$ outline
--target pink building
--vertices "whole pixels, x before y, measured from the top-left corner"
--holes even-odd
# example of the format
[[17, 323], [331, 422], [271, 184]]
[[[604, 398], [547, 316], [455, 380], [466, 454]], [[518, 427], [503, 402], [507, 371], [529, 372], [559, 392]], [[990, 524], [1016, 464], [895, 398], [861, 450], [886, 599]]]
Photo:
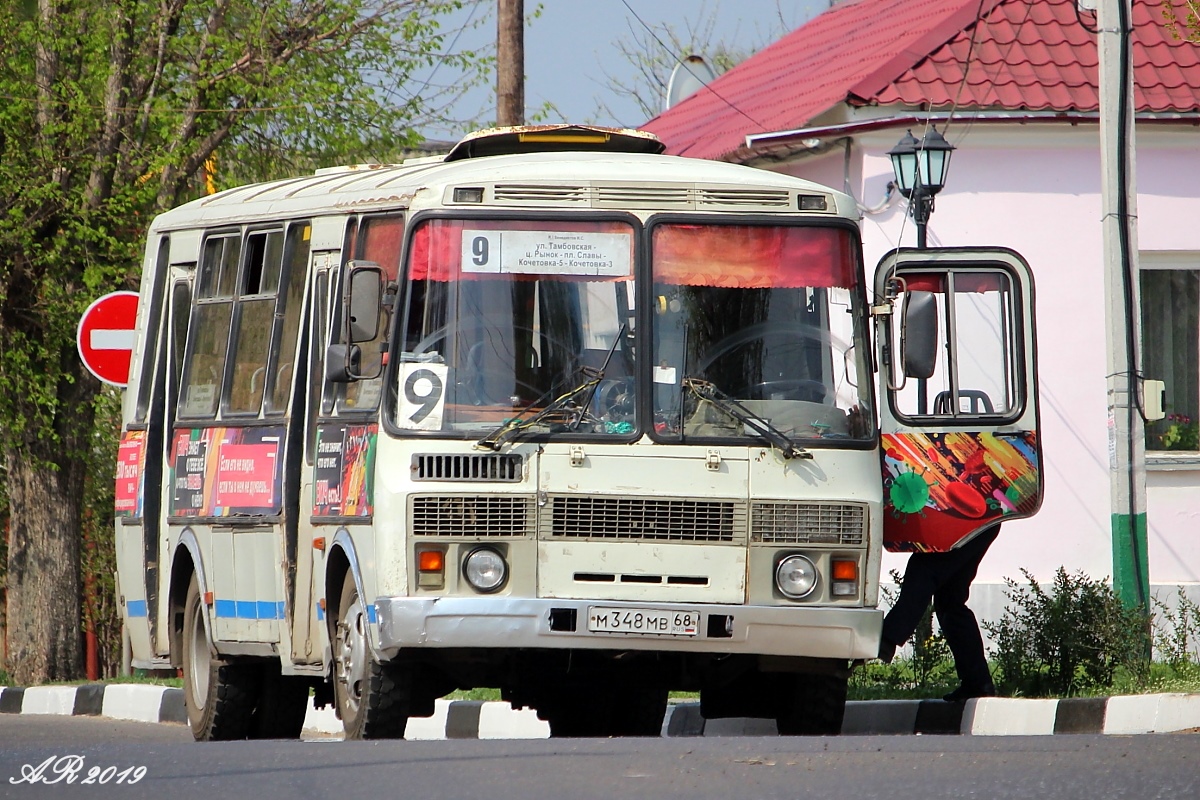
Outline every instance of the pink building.
[[[664, 139], [671, 154], [743, 163], [811, 179], [851, 193], [861, 205], [868, 271], [891, 247], [915, 244], [914, 226], [902, 198], [887, 193], [893, 174], [887, 153], [910, 128], [918, 139], [931, 121], [957, 148], [928, 229], [930, 246], [1001, 245], [1021, 251], [1035, 271], [1046, 502], [1037, 517], [1008, 525], [982, 565], [972, 604], [983, 617], [997, 617], [1005, 602], [1003, 580], [1027, 568], [1041, 581], [1061, 566], [1099, 577], [1112, 576], [1098, 86], [1095, 18], [1069, 0], [847, 0], [773, 44], [644, 126]], [[1148, 548], [1151, 585], [1164, 600], [1181, 585], [1200, 598], [1200, 455], [1195, 422], [1200, 415], [1200, 45], [1186, 42], [1186, 0], [1133, 0], [1142, 345], [1142, 373], [1167, 382], [1167, 420], [1150, 426], [1147, 437]], [[883, 567], [902, 569], [903, 555], [888, 555]], [[1179, 22], [1168, 24], [1164, 8]]]

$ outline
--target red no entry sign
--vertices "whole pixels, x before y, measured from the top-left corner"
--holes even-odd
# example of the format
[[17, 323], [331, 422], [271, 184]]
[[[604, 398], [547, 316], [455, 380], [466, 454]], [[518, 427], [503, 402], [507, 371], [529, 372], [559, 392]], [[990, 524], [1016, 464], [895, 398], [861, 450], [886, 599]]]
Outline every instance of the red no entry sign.
[[101, 297], [91, 304], [81, 317], [77, 333], [77, 341], [80, 357], [91, 373], [104, 382], [123, 387], [128, 383], [132, 353], [135, 342], [135, 330], [137, 318], [138, 293], [129, 291], [119, 291]]

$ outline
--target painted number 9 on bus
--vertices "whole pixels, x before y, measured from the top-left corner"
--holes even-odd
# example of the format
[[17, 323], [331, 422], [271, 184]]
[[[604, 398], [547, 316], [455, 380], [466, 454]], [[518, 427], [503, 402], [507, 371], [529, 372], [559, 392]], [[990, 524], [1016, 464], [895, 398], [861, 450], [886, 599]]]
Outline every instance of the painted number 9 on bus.
[[446, 383], [448, 375], [447, 365], [434, 363], [403, 363], [400, 368], [399, 381], [399, 398], [396, 423], [400, 428], [416, 430], [439, 430], [442, 425]]

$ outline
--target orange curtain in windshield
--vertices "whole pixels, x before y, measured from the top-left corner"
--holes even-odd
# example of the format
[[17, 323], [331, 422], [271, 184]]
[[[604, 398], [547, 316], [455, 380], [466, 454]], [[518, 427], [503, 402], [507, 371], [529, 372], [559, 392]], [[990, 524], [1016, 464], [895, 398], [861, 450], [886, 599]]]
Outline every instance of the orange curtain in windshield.
[[664, 284], [737, 288], [852, 287], [857, 284], [856, 260], [849, 231], [829, 228], [722, 225], [689, 225], [671, 224], [655, 226], [653, 236], [653, 267], [655, 283]]

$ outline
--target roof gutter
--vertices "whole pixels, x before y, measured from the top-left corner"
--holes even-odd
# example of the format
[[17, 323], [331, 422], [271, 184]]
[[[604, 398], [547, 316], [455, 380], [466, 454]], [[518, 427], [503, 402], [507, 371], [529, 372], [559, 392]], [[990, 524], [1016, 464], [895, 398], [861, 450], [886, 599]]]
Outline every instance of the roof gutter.
[[[882, 130], [928, 124], [942, 124], [962, 122], [974, 124], [1004, 123], [1033, 124], [1043, 123], [1060, 124], [1099, 124], [1099, 114], [1090, 112], [1023, 112], [996, 111], [992, 112], [937, 113], [921, 114], [913, 113], [832, 125], [747, 135], [744, 146], [727, 154], [722, 160], [740, 163], [780, 150], [797, 151], [817, 149], [826, 139], [849, 137]], [[1137, 123], [1200, 125], [1200, 113], [1147, 113], [1136, 116]]]

